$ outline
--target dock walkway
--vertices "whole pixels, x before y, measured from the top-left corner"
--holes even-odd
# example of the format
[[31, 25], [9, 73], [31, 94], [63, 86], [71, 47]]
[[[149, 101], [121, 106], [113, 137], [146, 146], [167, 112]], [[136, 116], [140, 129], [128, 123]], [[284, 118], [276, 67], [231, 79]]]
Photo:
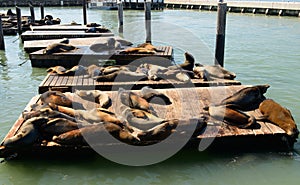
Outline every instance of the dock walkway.
[[[264, 14], [269, 15], [292, 16], [299, 16], [300, 18], [300, 2], [275, 2], [255, 1], [230, 1], [225, 3], [227, 3], [227, 9], [229, 12], [244, 13]], [[164, 0], [165, 6], [167, 8], [172, 8], [195, 9], [202, 10], [217, 11], [218, 1], [212, 0]]]

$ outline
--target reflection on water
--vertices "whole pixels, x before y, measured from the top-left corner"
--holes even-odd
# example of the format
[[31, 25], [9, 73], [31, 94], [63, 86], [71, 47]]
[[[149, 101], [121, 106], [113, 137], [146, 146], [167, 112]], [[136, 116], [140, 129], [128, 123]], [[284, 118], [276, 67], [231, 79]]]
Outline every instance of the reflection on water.
[[[298, 141], [295, 145], [295, 151], [292, 156], [284, 153], [268, 152], [254, 153], [194, 152], [179, 154], [164, 162], [155, 165], [144, 167], [130, 167], [118, 165], [100, 157], [92, 158], [67, 160], [47, 159], [40, 160], [32, 159], [13, 161], [0, 164], [0, 184], [133, 184], [221, 184], [239, 184], [273, 184], [298, 184], [300, 167], [299, 155], [300, 151], [300, 145]], [[295, 18], [247, 14], [234, 14], [228, 13], [227, 20], [225, 56], [225, 67], [237, 74], [237, 79], [244, 84], [262, 84], [269, 83], [271, 87], [266, 94], [267, 98], [272, 98], [291, 110], [298, 125], [300, 120], [299, 90], [300, 66], [299, 59], [300, 43], [300, 28], [299, 19]], [[205, 63], [212, 64], [212, 57], [214, 52], [216, 19], [216, 12], [189, 10], [165, 10], [152, 12], [154, 22], [152, 27], [154, 43], [161, 44], [171, 44], [175, 49], [175, 60], [178, 64], [183, 61], [183, 51], [190, 51], [199, 63]], [[6, 52], [0, 51], [0, 98], [1, 102], [0, 111], [0, 135], [2, 139], [30, 99], [37, 94], [38, 86], [46, 75], [45, 69], [31, 68], [28, 56], [22, 49], [22, 44], [17, 36], [5, 36]], [[144, 40], [144, 11], [124, 11], [124, 37], [139, 43]], [[103, 24], [117, 33], [118, 29], [117, 11], [88, 10], [88, 22], [95, 22]], [[73, 7], [57, 8], [46, 7], [45, 12], [61, 18], [63, 23], [69, 23], [73, 20], [79, 23], [82, 21], [82, 9]], [[22, 8], [22, 15], [29, 15], [29, 8]]]

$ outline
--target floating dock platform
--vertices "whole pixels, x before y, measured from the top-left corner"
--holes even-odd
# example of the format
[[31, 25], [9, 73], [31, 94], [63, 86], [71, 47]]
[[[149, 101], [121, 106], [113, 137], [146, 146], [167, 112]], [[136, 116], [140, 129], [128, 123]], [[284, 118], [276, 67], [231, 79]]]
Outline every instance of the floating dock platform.
[[57, 66], [62, 66], [68, 68], [72, 67], [79, 64], [87, 66], [93, 64], [97, 64], [101, 63], [101, 60], [111, 60], [116, 61], [116, 65], [124, 65], [128, 64], [133, 61], [140, 59], [145, 63], [147, 62], [151, 62], [159, 60], [166, 59], [170, 62], [173, 58], [173, 48], [170, 46], [157, 46], [157, 49], [162, 51], [159, 51], [154, 54], [122, 54], [120, 50], [116, 50], [100, 52], [95, 52], [90, 49], [89, 46], [83, 46], [71, 51], [58, 53], [54, 53], [50, 55], [43, 54], [43, 50], [35, 51], [37, 52], [30, 53], [29, 58], [30, 58], [32, 67], [43, 67], [45, 68]]
[[[226, 124], [213, 118], [209, 118], [206, 122], [207, 124], [200, 129], [195, 131], [186, 146], [192, 147], [198, 147], [199, 142], [207, 140], [212, 142], [208, 149], [229, 150], [237, 150], [255, 148], [261, 148], [267, 150], [290, 150], [293, 146], [294, 142], [290, 142], [289, 136], [285, 132], [285, 131], [269, 122], [258, 121], [253, 128], [242, 129], [232, 125]], [[153, 103], [151, 105], [157, 116], [166, 119], [173, 119], [186, 120], [189, 125], [189, 120], [194, 120], [201, 119], [201, 115], [205, 115], [203, 107], [208, 106], [212, 103], [212, 97], [216, 103], [247, 86], [238, 85], [238, 86], [204, 87], [172, 89], [158, 89], [158, 91], [164, 94], [171, 100], [172, 104], [163, 106]], [[93, 150], [88, 146], [75, 146], [69, 145], [53, 146], [49, 145], [51, 141], [44, 141], [41, 143], [38, 142], [30, 147], [21, 149], [17, 148], [6, 148], [0, 145], [0, 157], [5, 158], [17, 152], [20, 156], [23, 153], [31, 153], [32, 155], [57, 154], [60, 156], [72, 152], [87, 154]], [[6, 136], [5, 139], [14, 136], [24, 122], [24, 121], [21, 115]], [[176, 133], [179, 137], [191, 131], [186, 129], [196, 128], [188, 125], [183, 126], [177, 125], [178, 129], [183, 129]], [[70, 93], [66, 95], [74, 101], [82, 103], [85, 108], [89, 106], [86, 100], [77, 97]], [[26, 112], [31, 110], [30, 106], [35, 103], [39, 103], [39, 96], [35, 96], [25, 108]], [[262, 114], [257, 109], [246, 113], [258, 117]], [[112, 97], [117, 97], [117, 91], [106, 92], [112, 99], [112, 101], [117, 101]], [[108, 109], [115, 113], [118, 108], [112, 102], [112, 106]], [[102, 143], [99, 141], [102, 147], [109, 147], [113, 145], [113, 143]], [[135, 91], [134, 92], [139, 93], [139, 91]]]
[[148, 86], [152, 88], [159, 89], [173, 88], [196, 87], [203, 87], [220, 86], [237, 85], [241, 85], [240, 81], [232, 80], [223, 80], [205, 81], [202, 79], [191, 79], [191, 83], [185, 83], [175, 80], [170, 79], [166, 80], [154, 81], [146, 80], [148, 81], [124, 82], [98, 82], [92, 78], [81, 75], [82, 76], [59, 76], [55, 74], [48, 74], [44, 80], [43, 80], [39, 86], [38, 92], [41, 94], [49, 90], [56, 90], [64, 92], [71, 92], [76, 89], [93, 90], [99, 90], [106, 91], [117, 90], [121, 88], [128, 90], [132, 89], [133, 90], [141, 89], [143, 87]]
[[[230, 1], [225, 3], [227, 3], [227, 9], [229, 12], [242, 13], [265, 14], [268, 15], [291, 16], [296, 16], [300, 17], [300, 2], [276, 2], [256, 1]], [[210, 0], [164, 0], [165, 7], [167, 8], [171, 8], [192, 9], [201, 10], [216, 11], [218, 6], [218, 1]]]

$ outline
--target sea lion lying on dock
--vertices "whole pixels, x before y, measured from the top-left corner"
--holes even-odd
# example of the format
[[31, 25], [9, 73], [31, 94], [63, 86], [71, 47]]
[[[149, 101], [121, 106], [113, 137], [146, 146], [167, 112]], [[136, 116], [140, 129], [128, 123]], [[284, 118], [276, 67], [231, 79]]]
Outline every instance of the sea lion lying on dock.
[[177, 69], [181, 69], [189, 71], [193, 71], [194, 66], [195, 64], [195, 60], [194, 58], [190, 53], [186, 52], [183, 54], [185, 55], [185, 59], [184, 63], [181, 64], [177, 66], [171, 66], [167, 68], [169, 69], [173, 69], [173, 70]]
[[150, 104], [143, 98], [137, 94], [133, 92], [129, 91], [131, 92], [121, 91], [119, 95], [120, 95], [120, 101], [125, 105], [131, 108], [143, 110], [150, 113]]
[[236, 74], [225, 69], [219, 65], [214, 65], [212, 66], [208, 65], [204, 65], [197, 63], [195, 69], [194, 67], [193, 71], [196, 77], [201, 79], [208, 80], [224, 79], [233, 80], [236, 76]]
[[83, 105], [80, 103], [73, 101], [70, 99], [63, 93], [59, 91], [47, 91], [42, 94], [41, 93], [40, 99], [43, 105], [44, 104], [53, 104], [68, 107], [72, 107], [76, 109], [84, 109]]
[[97, 108], [108, 108], [111, 104], [111, 100], [109, 96], [105, 93], [99, 90], [75, 90], [75, 94], [84, 99], [90, 101], [94, 102], [98, 104], [99, 104], [99, 107]]
[[158, 49], [150, 43], [144, 43], [142, 44], [141, 44], [136, 47], [132, 47], [127, 49], [120, 52], [122, 54], [136, 53], [145, 54], [154, 54], [159, 51], [162, 51]]
[[228, 107], [235, 108], [241, 110], [247, 111], [256, 109], [262, 101], [266, 99], [264, 95], [264, 94], [270, 86], [271, 85], [265, 84], [267, 85], [259, 85], [250, 87], [246, 87], [233, 94], [233, 95], [228, 97], [221, 101], [220, 105], [225, 105]]
[[80, 127], [80, 124], [77, 123], [67, 119], [63, 118], [55, 118], [50, 120], [45, 124], [41, 125], [41, 131], [43, 134], [44, 135], [50, 136], [52, 139], [52, 136], [57, 135], [63, 134], [63, 133], [77, 129]]
[[25, 121], [17, 132], [13, 137], [7, 139], [3, 142], [3, 146], [8, 147], [22, 147], [34, 144], [39, 137], [40, 136], [39, 127], [43, 124], [47, 123], [48, 121], [48, 119], [44, 117], [34, 117]]
[[241, 128], [247, 128], [255, 124], [256, 124], [256, 120], [254, 116], [250, 115], [238, 110], [232, 109], [226, 106], [212, 106], [208, 108], [209, 114], [212, 117], [220, 121], [223, 121], [228, 124], [231, 125]]
[[259, 105], [259, 109], [263, 116], [264, 117], [261, 118], [266, 119], [283, 129], [288, 135], [295, 139], [296, 138], [298, 138], [299, 131], [290, 111], [286, 108], [282, 107], [281, 105], [277, 103], [274, 100], [268, 99], [266, 100], [265, 100]]
[[54, 43], [49, 45], [43, 50], [43, 54], [50, 55], [50, 54], [62, 52], [69, 51], [77, 49], [76, 47], [69, 44], [59, 43]]
[[159, 104], [165, 105], [169, 105], [172, 104], [171, 100], [164, 94], [159, 92], [159, 91], [156, 90], [146, 86], [141, 89], [141, 95], [142, 95], [141, 97], [145, 99], [147, 102]]

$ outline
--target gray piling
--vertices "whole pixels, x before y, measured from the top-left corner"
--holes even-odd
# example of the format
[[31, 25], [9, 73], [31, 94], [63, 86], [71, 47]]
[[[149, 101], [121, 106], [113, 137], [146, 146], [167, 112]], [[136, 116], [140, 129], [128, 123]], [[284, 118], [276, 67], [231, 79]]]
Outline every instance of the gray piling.
[[3, 33], [2, 21], [2, 17], [0, 14], [0, 50], [5, 50], [4, 36]]
[[123, 33], [123, 5], [121, 0], [118, 0], [117, 7], [118, 5], [118, 13], [119, 27], [119, 33]]
[[17, 7], [16, 8], [17, 22], [18, 34], [21, 35], [22, 33], [22, 29], [21, 14], [21, 9]]
[[35, 19], [34, 6], [30, 4], [29, 3], [30, 9], [31, 19], [31, 23], [35, 23]]
[[41, 19], [44, 19], [44, 4], [42, 3], [41, 2], [40, 7]]
[[151, 43], [151, 1], [147, 0], [144, 1], [145, 17], [145, 21], [146, 37], [146, 43]]
[[225, 35], [226, 21], [226, 17], [227, 3], [223, 3], [223, 0], [220, 0], [218, 4], [218, 8], [217, 23], [217, 29], [216, 40], [215, 59], [215, 65], [221, 65], [223, 68], [224, 64], [224, 58], [225, 40]]
[[86, 25], [87, 23], [87, 14], [86, 9], [87, 11], [87, 1], [85, 0], [83, 0], [83, 5], [82, 3], [83, 7], [83, 24]]

